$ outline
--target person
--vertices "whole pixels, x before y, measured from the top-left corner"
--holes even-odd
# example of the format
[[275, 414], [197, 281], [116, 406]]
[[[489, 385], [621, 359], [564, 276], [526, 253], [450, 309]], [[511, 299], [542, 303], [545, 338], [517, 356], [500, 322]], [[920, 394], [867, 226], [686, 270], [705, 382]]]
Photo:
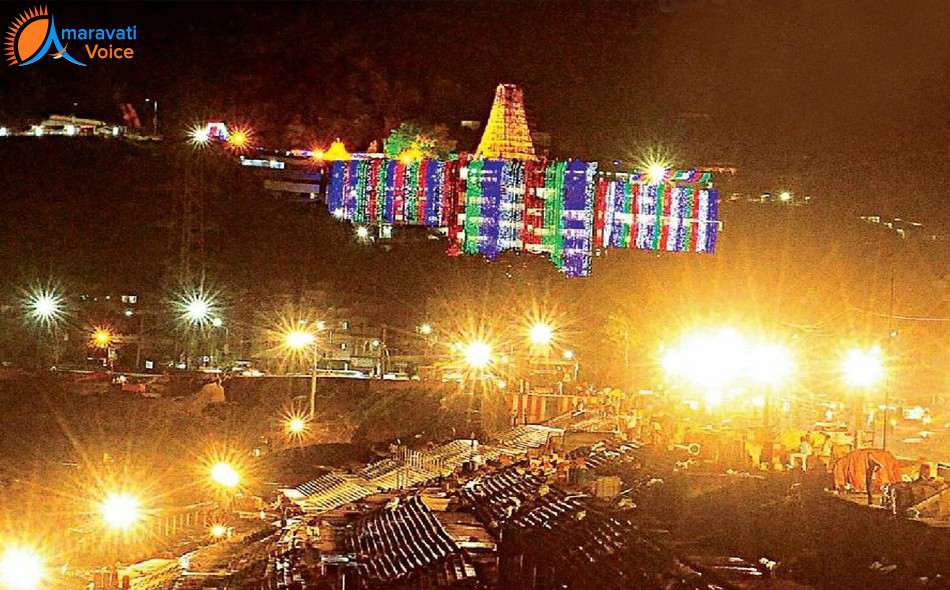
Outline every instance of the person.
[[865, 481], [868, 507], [873, 505], [873, 492], [875, 475], [877, 471], [881, 470], [883, 466], [868, 452], [866, 458]]
[[791, 466], [794, 467], [794, 463], [797, 457], [800, 461], [802, 471], [806, 471], [808, 462], [813, 450], [811, 443], [809, 441], [807, 436], [801, 436], [799, 445], [798, 452], [791, 455]]
[[802, 471], [808, 471], [808, 462], [813, 450], [810, 442], [808, 442], [808, 436], [803, 436], [801, 441], [798, 446], [798, 451], [802, 457]]

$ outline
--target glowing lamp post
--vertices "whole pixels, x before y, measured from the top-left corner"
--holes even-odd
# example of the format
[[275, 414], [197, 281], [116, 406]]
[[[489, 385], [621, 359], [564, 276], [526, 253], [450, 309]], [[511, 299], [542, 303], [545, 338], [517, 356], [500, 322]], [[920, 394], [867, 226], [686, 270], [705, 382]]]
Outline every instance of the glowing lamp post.
[[463, 357], [466, 364], [469, 368], [480, 371], [488, 368], [493, 359], [491, 346], [482, 340], [475, 340], [465, 345], [463, 349]]
[[306, 431], [308, 427], [308, 422], [304, 417], [296, 416], [291, 416], [285, 420], [285, 429], [288, 434], [294, 437], [301, 437]]
[[240, 473], [230, 464], [225, 462], [218, 462], [211, 467], [210, 474], [212, 481], [223, 489], [230, 490], [237, 488], [241, 481]]
[[[859, 444], [860, 440], [861, 424], [864, 419], [864, 394], [883, 380], [885, 374], [881, 351], [878, 346], [869, 349], [855, 348], [848, 350], [842, 360], [841, 369], [843, 380], [851, 388], [859, 391], [861, 395], [855, 396], [854, 419], [855, 423], [854, 432], [855, 449]], [[884, 444], [886, 447], [887, 416], [885, 412], [884, 435]]]
[[114, 341], [114, 337], [111, 331], [107, 328], [101, 327], [96, 327], [90, 335], [90, 344], [94, 347], [105, 351], [106, 355], [106, 360], [109, 370], [114, 370], [114, 353], [112, 345]]
[[199, 296], [195, 296], [187, 301], [185, 304], [184, 316], [192, 325], [202, 325], [208, 320], [210, 312], [210, 302]]
[[871, 349], [863, 349], [857, 348], [849, 350], [842, 361], [842, 374], [847, 385], [857, 389], [871, 389], [884, 378], [884, 370], [879, 346]]
[[537, 348], [546, 349], [550, 346], [554, 338], [554, 330], [552, 326], [544, 322], [537, 322], [530, 327], [528, 335], [530, 343]]
[[664, 180], [667, 173], [667, 169], [665, 165], [661, 163], [653, 163], [648, 166], [647, 173], [648, 178], [651, 184], [661, 184]]
[[778, 344], [764, 344], [752, 350], [749, 368], [751, 378], [764, 387], [763, 426], [767, 429], [771, 427], [771, 399], [773, 389], [788, 380], [794, 372], [795, 364], [791, 353], [785, 346]]
[[61, 315], [61, 301], [59, 297], [53, 293], [38, 293], [32, 297], [29, 304], [31, 317], [36, 321], [42, 324], [50, 324]]
[[6, 590], [34, 590], [39, 586], [45, 576], [45, 570], [42, 558], [33, 550], [26, 547], [12, 546], [6, 548], [0, 559], [0, 585]]
[[141, 516], [140, 505], [138, 499], [129, 494], [123, 493], [110, 493], [100, 506], [100, 513], [104, 523], [111, 529], [118, 531], [129, 531], [140, 520]]
[[297, 351], [303, 351], [309, 347], [312, 353], [311, 379], [310, 388], [309, 411], [311, 420], [315, 415], [317, 367], [318, 361], [318, 350], [316, 344], [316, 335], [311, 332], [304, 330], [295, 330], [288, 332], [285, 336], [285, 344], [289, 349]]

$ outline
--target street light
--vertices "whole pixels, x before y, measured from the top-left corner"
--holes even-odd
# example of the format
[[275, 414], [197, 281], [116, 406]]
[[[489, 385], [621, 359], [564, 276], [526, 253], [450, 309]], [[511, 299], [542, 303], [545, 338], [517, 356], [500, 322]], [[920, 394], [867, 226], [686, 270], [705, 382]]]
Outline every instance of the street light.
[[125, 493], [118, 493], [114, 492], [107, 495], [106, 499], [100, 504], [100, 513], [106, 525], [110, 528], [122, 531], [126, 531], [132, 528], [138, 521], [141, 517], [139, 500], [132, 495]]
[[210, 311], [210, 302], [198, 295], [195, 295], [186, 302], [185, 307], [185, 317], [193, 324], [203, 324], [207, 318]]
[[309, 347], [312, 351], [312, 358], [309, 411], [311, 420], [315, 415], [316, 393], [316, 382], [318, 358], [318, 348], [316, 344], [317, 337], [314, 333], [304, 330], [297, 329], [291, 331], [286, 334], [284, 340], [286, 346], [292, 350], [301, 351]]
[[224, 462], [218, 462], [211, 467], [210, 474], [212, 480], [217, 484], [226, 489], [235, 489], [240, 483], [241, 479], [240, 475], [237, 471], [231, 464]]
[[[876, 346], [868, 349], [860, 348], [853, 348], [847, 351], [842, 360], [841, 370], [844, 381], [848, 386], [858, 390], [862, 394], [854, 397], [854, 449], [858, 448], [860, 442], [861, 424], [864, 420], [864, 392], [871, 389], [879, 383], [884, 377], [884, 369], [880, 347]], [[887, 423], [885, 410], [884, 435], [884, 445], [886, 446]]]
[[188, 141], [194, 146], [199, 147], [207, 145], [211, 141], [209, 125], [196, 125], [188, 130]]
[[462, 352], [466, 363], [470, 368], [480, 370], [484, 369], [489, 366], [493, 359], [491, 346], [485, 342], [480, 340], [474, 340], [465, 345]]
[[304, 434], [308, 427], [308, 422], [304, 417], [298, 416], [290, 416], [285, 421], [285, 429], [289, 435], [298, 437]]
[[748, 367], [749, 376], [764, 387], [763, 412], [763, 425], [767, 430], [771, 425], [772, 390], [789, 379], [794, 372], [795, 366], [792, 354], [787, 347], [781, 344], [769, 343], [764, 343], [752, 349]]
[[841, 368], [845, 383], [851, 387], [862, 389], [870, 389], [884, 378], [884, 370], [880, 347], [875, 346], [869, 349], [853, 348], [846, 353], [843, 359]]
[[420, 325], [419, 324], [418, 329], [419, 333], [427, 336], [432, 334], [433, 330], [433, 326], [428, 323], [424, 323]]
[[26, 302], [26, 306], [27, 314], [32, 321], [44, 326], [49, 326], [57, 322], [62, 316], [64, 312], [62, 296], [54, 289], [50, 288], [46, 289], [34, 289], [27, 295]]
[[661, 184], [665, 178], [667, 171], [667, 167], [663, 164], [658, 162], [648, 165], [647, 174], [651, 184]]
[[112, 342], [113, 338], [111, 331], [108, 328], [98, 327], [93, 330], [90, 340], [94, 347], [102, 349], [107, 349]]
[[32, 548], [17, 546], [9, 546], [4, 552], [0, 564], [0, 585], [9, 590], [35, 590], [45, 576], [45, 570], [42, 558]]
[[529, 339], [532, 345], [539, 347], [546, 347], [551, 344], [554, 336], [554, 331], [551, 325], [550, 325], [542, 321], [533, 324], [529, 331]]

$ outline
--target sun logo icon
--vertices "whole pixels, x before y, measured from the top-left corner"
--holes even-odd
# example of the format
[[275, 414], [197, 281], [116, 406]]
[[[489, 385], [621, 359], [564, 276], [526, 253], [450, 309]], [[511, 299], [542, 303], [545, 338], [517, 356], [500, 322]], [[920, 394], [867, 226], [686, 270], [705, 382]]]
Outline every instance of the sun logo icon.
[[4, 44], [5, 54], [9, 66], [24, 66], [32, 64], [48, 54], [52, 54], [53, 59], [64, 59], [79, 66], [86, 66], [71, 56], [61, 42], [55, 26], [54, 19], [45, 6], [41, 6], [25, 10], [12, 21], [7, 31]]

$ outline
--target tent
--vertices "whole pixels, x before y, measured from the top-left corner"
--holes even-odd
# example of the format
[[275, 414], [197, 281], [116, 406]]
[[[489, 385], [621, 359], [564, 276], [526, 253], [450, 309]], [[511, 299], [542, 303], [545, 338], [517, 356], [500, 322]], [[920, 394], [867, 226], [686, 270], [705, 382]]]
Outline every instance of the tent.
[[858, 449], [842, 457], [833, 464], [834, 484], [835, 490], [848, 490], [856, 492], [867, 492], [866, 478], [869, 469], [875, 466], [877, 467], [872, 480], [872, 492], [880, 491], [882, 484], [893, 484], [901, 481], [901, 475], [898, 461], [890, 452], [882, 449]]

